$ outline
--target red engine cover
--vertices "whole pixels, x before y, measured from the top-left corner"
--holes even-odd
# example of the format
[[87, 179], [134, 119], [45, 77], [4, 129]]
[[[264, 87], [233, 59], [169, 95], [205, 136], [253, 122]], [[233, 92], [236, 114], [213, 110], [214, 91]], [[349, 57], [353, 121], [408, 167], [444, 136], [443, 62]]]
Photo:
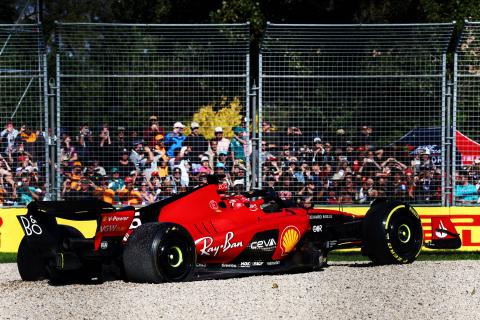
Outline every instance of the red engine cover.
[[[295, 246], [309, 228], [309, 223], [306, 211], [300, 208], [284, 209], [278, 212], [270, 213], [265, 213], [258, 204], [251, 202], [243, 196], [222, 197], [218, 194], [216, 185], [208, 185], [195, 191], [190, 194], [171, 203], [162, 208], [159, 218], [159, 222], [171, 222], [179, 224], [186, 228], [195, 241], [199, 263], [228, 263], [235, 259], [250, 243], [256, 233], [273, 230], [278, 230], [278, 238], [274, 240], [276, 247], [273, 256], [273, 260], [280, 260], [294, 250]], [[273, 241], [269, 241], [263, 245], [272, 245]]]

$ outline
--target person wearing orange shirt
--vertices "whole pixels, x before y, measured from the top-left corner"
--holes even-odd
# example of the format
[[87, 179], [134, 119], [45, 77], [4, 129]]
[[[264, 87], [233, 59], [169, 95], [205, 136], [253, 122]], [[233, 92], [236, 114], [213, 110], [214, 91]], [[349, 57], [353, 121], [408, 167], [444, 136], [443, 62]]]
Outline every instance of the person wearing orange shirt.
[[142, 203], [142, 197], [140, 192], [134, 188], [134, 179], [131, 177], [126, 177], [125, 180], [125, 185], [122, 189], [117, 191], [119, 199], [124, 205], [138, 205]]

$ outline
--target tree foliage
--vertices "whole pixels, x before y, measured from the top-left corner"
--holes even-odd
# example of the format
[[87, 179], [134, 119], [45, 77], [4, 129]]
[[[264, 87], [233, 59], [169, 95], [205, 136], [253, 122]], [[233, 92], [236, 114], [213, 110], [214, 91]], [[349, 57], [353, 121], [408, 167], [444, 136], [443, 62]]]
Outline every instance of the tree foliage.
[[[347, 0], [210, 0], [94, 0], [44, 0], [44, 14], [45, 22], [51, 26], [54, 21], [71, 22], [175, 23], [240, 22], [250, 21], [255, 32], [261, 31], [267, 21], [278, 23], [381, 23], [404, 22], [443, 22], [455, 20], [460, 21], [464, 19], [480, 19], [480, 0], [359, 0], [355, 1]], [[22, 9], [26, 6], [33, 9], [36, 4], [37, 0], [1, 0], [0, 5], [0, 23], [7, 23], [15, 22], [18, 18], [22, 19]]]
[[423, 14], [422, 21], [431, 22], [447, 22], [455, 20], [460, 23], [465, 19], [472, 20], [480, 20], [480, 1], [478, 0], [419, 0], [420, 13]]
[[[234, 97], [230, 102], [227, 97], [223, 97], [216, 107], [212, 104], [200, 107], [199, 111], [193, 115], [192, 121], [199, 123], [200, 127], [200, 132], [208, 139], [214, 138], [213, 128], [221, 126], [226, 137], [233, 137], [233, 127], [242, 125], [242, 110], [243, 108], [240, 103], [240, 98]], [[218, 112], [214, 110], [218, 108]]]
[[0, 1], [0, 23], [11, 23], [15, 21], [17, 16], [17, 13], [15, 9], [15, 1], [13, 0], [4, 0]]
[[254, 42], [258, 42], [264, 29], [265, 21], [265, 16], [261, 10], [259, 2], [252, 0], [232, 0], [228, 1], [224, 0], [219, 8], [211, 12], [210, 15], [213, 23], [243, 23], [246, 21], [250, 21], [252, 32], [252, 38]]
[[[53, 33], [55, 21], [66, 22], [170, 23], [236, 23], [249, 21], [251, 24], [253, 44], [258, 43], [267, 21], [275, 23], [395, 23], [418, 22], [447, 22], [455, 20], [460, 23], [465, 19], [480, 20], [480, 0], [359, 0], [355, 1], [345, 0], [202, 0], [44, 0], [44, 22], [46, 33]], [[21, 19], [34, 20], [30, 14], [22, 14], [22, 10], [25, 6], [32, 11], [35, 7], [37, 0], [1, 0], [0, 5], [0, 23], [11, 23]]]
[[[348, 0], [187, 0], [44, 0], [44, 31], [51, 49], [55, 32], [55, 21], [66, 22], [143, 23], [241, 23], [249, 21], [251, 26], [253, 55], [257, 48], [267, 22], [280, 23], [395, 23], [418, 22], [447, 22], [455, 20], [460, 24], [465, 19], [480, 20], [480, 0]], [[29, 13], [34, 9], [36, 0], [0, 0], [0, 23], [8, 23], [25, 20], [36, 21]], [[308, 106], [308, 101], [297, 103], [308, 108], [307, 116], [314, 116], [318, 109], [315, 105]], [[233, 124], [215, 123], [201, 123], [202, 127], [221, 126], [231, 127], [237, 124], [236, 120]], [[219, 110], [206, 106], [199, 111], [206, 113], [214, 113], [218, 116]], [[49, 66], [51, 75], [55, 74], [54, 56], [50, 55]], [[109, 83], [97, 83], [99, 87], [117, 87], [116, 79]], [[125, 104], [134, 108], [139, 101], [129, 101], [130, 97], [125, 97]], [[347, 123], [348, 119], [328, 119], [330, 123]], [[161, 86], [149, 83], [152, 92], [157, 92]], [[255, 75], [256, 61], [251, 61], [252, 75]], [[231, 104], [237, 102], [228, 102], [224, 109], [233, 108]], [[320, 100], [326, 92], [319, 91], [318, 96]], [[236, 112], [241, 113], [236, 108], [232, 119], [237, 119]], [[150, 101], [141, 101], [146, 105], [154, 103]], [[293, 58], [290, 63], [297, 63]], [[137, 67], [142, 63], [136, 61]], [[285, 117], [289, 114], [286, 108]], [[427, 90], [421, 87], [417, 90]], [[352, 101], [346, 101], [346, 106]], [[226, 93], [220, 92], [218, 96]], [[197, 122], [204, 121], [199, 118]]]

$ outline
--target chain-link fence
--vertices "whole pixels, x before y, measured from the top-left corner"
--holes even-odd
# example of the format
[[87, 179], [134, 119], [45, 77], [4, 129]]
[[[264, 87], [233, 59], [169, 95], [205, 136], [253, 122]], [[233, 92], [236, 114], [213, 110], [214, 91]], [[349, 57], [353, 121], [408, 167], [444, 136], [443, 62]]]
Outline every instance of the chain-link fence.
[[125, 25], [103, 24], [57, 24], [58, 43], [57, 70], [58, 156], [60, 160], [58, 187], [61, 198], [66, 199], [94, 196], [109, 202], [128, 204], [145, 204], [167, 197], [203, 182], [210, 173], [227, 173], [232, 190], [243, 190], [246, 180], [250, 153], [248, 120], [249, 56], [249, 25]]
[[446, 106], [445, 94], [446, 76], [446, 53], [453, 31], [454, 24], [392, 25], [284, 25], [268, 24], [260, 55], [260, 154], [259, 181], [261, 185], [275, 187], [283, 198], [297, 201], [306, 207], [327, 204], [367, 204], [376, 197], [396, 198], [414, 203], [440, 204], [445, 196], [445, 136]]
[[1, 121], [0, 138], [0, 205], [6, 206], [19, 205], [25, 205], [33, 199], [42, 200], [49, 191], [48, 178], [48, 159], [45, 136], [46, 128], [46, 94], [45, 90], [46, 78], [46, 59], [42, 31], [39, 25], [9, 25], [1, 24], [0, 29], [0, 117]]
[[[450, 203], [449, 187], [453, 186], [454, 204], [477, 204], [480, 172], [480, 149], [476, 110], [479, 97], [477, 79], [480, 75], [477, 23], [466, 22], [454, 55], [452, 111], [448, 104], [446, 51], [453, 31], [453, 24], [389, 25], [268, 25], [259, 56], [259, 113], [250, 116], [249, 92], [250, 88], [249, 24], [225, 25], [169, 25], [57, 24], [57, 74], [56, 113], [58, 172], [55, 193], [65, 199], [93, 196], [110, 202], [136, 204], [152, 202], [201, 183], [207, 174], [227, 172], [231, 191], [244, 190], [250, 179], [251, 148], [250, 143], [252, 123], [258, 124], [259, 150], [254, 186], [273, 186], [282, 196], [306, 206], [330, 204], [366, 204], [375, 197], [388, 197], [426, 204]], [[6, 205], [24, 205], [32, 199], [45, 199], [52, 190], [49, 186], [47, 131], [46, 53], [39, 25], [0, 25], [0, 108], [4, 127], [1, 132], [0, 202]], [[447, 174], [451, 163], [453, 179]], [[450, 138], [454, 149], [448, 152]]]
[[454, 106], [453, 137], [454, 153], [452, 157], [455, 160], [453, 168], [453, 186], [454, 192], [453, 197], [455, 205], [474, 205], [479, 203], [480, 199], [478, 195], [478, 190], [480, 186], [480, 133], [479, 129], [480, 119], [479, 115], [480, 95], [480, 23], [470, 22], [466, 21], [461, 34], [456, 49], [454, 61], [454, 81], [453, 108]]

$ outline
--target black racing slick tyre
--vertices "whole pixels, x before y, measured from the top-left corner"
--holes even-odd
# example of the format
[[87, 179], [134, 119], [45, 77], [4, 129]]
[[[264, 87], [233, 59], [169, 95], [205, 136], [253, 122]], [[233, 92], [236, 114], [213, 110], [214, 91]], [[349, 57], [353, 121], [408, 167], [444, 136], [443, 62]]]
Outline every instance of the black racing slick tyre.
[[406, 264], [415, 261], [421, 250], [423, 243], [423, 232], [421, 222], [417, 212], [413, 208], [406, 204], [394, 201], [382, 201], [373, 204], [367, 213], [364, 219], [363, 230], [363, 253], [369, 257], [374, 264]]
[[[52, 265], [52, 262], [47, 268], [49, 281], [56, 284], [77, 283], [88, 283], [92, 278], [97, 277], [97, 270], [81, 263], [76, 269], [70, 269], [66, 270]], [[70, 250], [66, 250], [64, 242], [68, 239], [84, 239], [83, 234], [76, 228], [66, 225], [58, 225], [57, 228], [58, 233], [56, 253], [63, 257]]]
[[186, 281], [190, 280], [193, 276], [196, 263], [196, 251], [194, 242], [190, 234], [182, 226], [172, 223], [147, 223], [136, 228], [128, 240], [125, 247], [123, 255], [123, 263], [127, 280], [133, 282], [145, 282], [150, 283], [173, 282]]
[[[44, 257], [36, 248], [32, 248], [29, 243], [27, 237], [24, 237], [20, 244], [17, 255], [17, 267], [22, 280], [27, 281], [36, 281], [46, 279], [55, 280], [53, 281], [63, 282], [65, 275], [60, 271], [53, 268], [49, 262], [49, 259]], [[80, 231], [72, 227], [64, 225], [58, 225], [57, 227], [58, 233], [57, 246], [54, 250], [61, 250], [64, 239], [69, 238], [84, 238]]]
[[46, 279], [48, 276], [46, 267], [46, 263], [42, 256], [38, 252], [30, 246], [26, 237], [23, 237], [20, 243], [17, 255], [17, 266], [21, 279], [25, 281], [37, 281]]

